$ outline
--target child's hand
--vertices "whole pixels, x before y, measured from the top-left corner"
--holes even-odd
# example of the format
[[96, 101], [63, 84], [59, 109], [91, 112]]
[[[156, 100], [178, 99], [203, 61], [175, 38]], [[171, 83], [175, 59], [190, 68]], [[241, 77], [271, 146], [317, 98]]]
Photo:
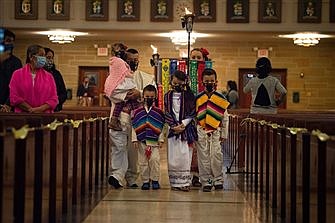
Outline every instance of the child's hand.
[[178, 125], [172, 128], [173, 131], [179, 134], [180, 133], [184, 131], [185, 130], [185, 126], [183, 124], [179, 124], [181, 125]]
[[139, 149], [139, 142], [138, 141], [134, 141], [133, 144], [134, 149]]

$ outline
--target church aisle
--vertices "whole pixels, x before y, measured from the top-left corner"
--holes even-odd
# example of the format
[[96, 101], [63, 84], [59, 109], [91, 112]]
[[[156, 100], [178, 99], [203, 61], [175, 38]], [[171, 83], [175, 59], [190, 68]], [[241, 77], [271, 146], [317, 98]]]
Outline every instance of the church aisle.
[[173, 223], [182, 222], [193, 222], [191, 223], [209, 222], [213, 223], [218, 222], [238, 222], [251, 223], [262, 222], [256, 215], [250, 204], [246, 200], [244, 195], [239, 191], [232, 177], [225, 175], [224, 190], [222, 191], [203, 192], [197, 188], [192, 188], [190, 192], [174, 191], [170, 190], [167, 171], [166, 149], [161, 150], [161, 189], [156, 191], [151, 190], [147, 191], [143, 191], [140, 189], [120, 189], [118, 190], [112, 189], [94, 209], [84, 221], [86, 223], [92, 223], [115, 222], [119, 223], [128, 222], [144, 223], [153, 222], [169, 222]]

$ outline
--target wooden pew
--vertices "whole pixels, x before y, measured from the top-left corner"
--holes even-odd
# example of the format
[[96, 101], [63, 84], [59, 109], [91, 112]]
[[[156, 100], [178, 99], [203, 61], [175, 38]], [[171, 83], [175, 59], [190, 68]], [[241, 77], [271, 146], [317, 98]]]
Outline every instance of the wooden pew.
[[[314, 111], [299, 113], [286, 111], [275, 116], [267, 115], [249, 115], [251, 119], [247, 120], [244, 129], [247, 134], [245, 142], [246, 162], [245, 170], [252, 176], [246, 183], [251, 187], [250, 191], [256, 194], [260, 192], [261, 197], [270, 202], [270, 206], [277, 209], [280, 216], [294, 222], [333, 222], [335, 218], [332, 212], [326, 211], [331, 207], [330, 202], [326, 200], [328, 196], [334, 197], [334, 174], [333, 172], [335, 157], [334, 151], [335, 147], [333, 141], [329, 140], [324, 142], [312, 134], [312, 130], [318, 129], [331, 135], [335, 135], [335, 113], [331, 112], [318, 112]], [[235, 121], [244, 112], [237, 112], [230, 117]], [[300, 129], [289, 128], [287, 127], [305, 128], [305, 131], [293, 132]], [[276, 123], [280, 125], [278, 126], [269, 123]]]
[[[107, 193], [105, 179], [107, 178], [96, 170], [104, 170], [109, 166], [105, 163], [107, 159], [103, 157], [109, 153], [98, 155], [99, 151], [93, 149], [103, 147], [105, 151], [108, 146], [104, 139], [108, 139], [107, 135], [107, 131], [102, 129], [107, 128], [107, 119], [96, 118], [99, 111], [92, 117], [93, 110], [87, 113], [81, 111], [83, 117], [89, 119], [82, 122], [79, 126], [75, 127], [68, 122], [54, 129], [44, 127], [56, 118], [60, 121], [69, 120], [74, 117], [80, 116], [77, 112], [59, 113], [50, 115], [46, 114], [0, 114], [0, 165], [3, 167], [0, 172], [0, 208], [0, 222], [55, 222], [61, 219], [67, 219], [70, 223], [76, 211], [72, 210], [81, 206], [72, 204], [76, 195], [73, 191], [73, 184], [78, 183], [73, 177], [73, 174], [82, 163], [77, 161], [78, 166], [74, 165], [75, 144], [79, 145], [84, 144], [88, 145], [87, 156], [82, 161], [88, 167], [87, 171], [83, 171], [85, 176], [85, 185], [91, 186], [90, 190], [100, 190], [96, 193], [100, 195]], [[22, 139], [15, 139], [13, 134], [7, 131], [14, 127], [17, 129], [28, 123], [30, 129], [26, 138]], [[80, 204], [80, 199], [84, 199], [85, 195], [96, 196], [85, 189], [75, 204]], [[92, 180], [88, 181], [86, 176], [89, 172], [93, 180], [93, 176], [97, 187], [93, 188]], [[82, 123], [86, 123], [90, 128], [86, 131], [81, 131]], [[89, 134], [85, 137], [87, 141], [80, 138], [85, 132]], [[78, 128], [80, 133], [76, 135]], [[83, 151], [77, 148], [77, 152]], [[78, 180], [82, 180], [81, 176]]]

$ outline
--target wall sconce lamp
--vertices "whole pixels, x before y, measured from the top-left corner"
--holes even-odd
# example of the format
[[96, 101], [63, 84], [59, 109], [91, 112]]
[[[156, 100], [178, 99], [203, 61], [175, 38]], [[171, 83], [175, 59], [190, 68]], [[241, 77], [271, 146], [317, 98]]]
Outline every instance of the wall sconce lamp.
[[49, 40], [53, 43], [63, 44], [67, 43], [71, 43], [74, 42], [75, 38], [75, 36], [73, 35], [48, 35]]
[[329, 38], [333, 36], [329, 35], [328, 35], [316, 33], [310, 33], [305, 32], [301, 33], [292, 34], [284, 35], [279, 35], [279, 37], [284, 38], [289, 38], [293, 39], [293, 43], [296, 45], [306, 47], [314, 46], [318, 44], [321, 38]]
[[56, 43], [61, 44], [70, 43], [74, 42], [76, 36], [79, 36], [88, 35], [88, 33], [81, 32], [77, 32], [66, 30], [52, 30], [50, 31], [46, 31], [36, 32], [37, 34], [46, 35], [48, 36], [49, 41], [53, 42], [51, 43]]

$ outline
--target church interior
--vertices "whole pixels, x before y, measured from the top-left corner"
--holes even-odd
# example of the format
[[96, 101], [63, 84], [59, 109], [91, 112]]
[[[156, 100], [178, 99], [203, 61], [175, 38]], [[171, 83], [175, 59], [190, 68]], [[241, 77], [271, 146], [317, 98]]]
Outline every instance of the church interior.
[[[335, 221], [335, 170], [335, 70], [335, 0], [116, 0], [0, 0], [0, 26], [15, 33], [14, 53], [25, 65], [27, 48], [34, 43], [54, 50], [54, 63], [64, 79], [67, 95], [62, 111], [51, 114], [0, 113], [0, 222], [229, 222], [310, 222], [329, 223]], [[239, 109], [228, 109], [229, 117], [228, 137], [222, 145], [223, 161], [223, 190], [206, 193], [197, 187], [191, 187], [189, 192], [170, 190], [168, 170], [167, 137], [160, 152], [160, 190], [131, 189], [126, 186], [120, 189], [112, 188], [107, 181], [111, 167], [111, 147], [113, 143], [109, 135], [108, 122], [110, 115], [110, 103], [104, 96], [104, 84], [109, 73], [109, 61], [114, 43], [121, 43], [140, 52], [138, 69], [151, 75], [162, 90], [158, 103], [163, 106], [163, 96], [169, 89], [169, 75], [176, 69], [191, 72], [187, 64], [192, 48], [205, 48], [209, 53], [208, 66], [217, 72], [217, 91], [223, 94], [227, 93], [227, 80], [236, 81], [239, 98]], [[271, 61], [273, 74], [287, 90], [286, 98], [275, 115], [265, 114], [250, 114], [251, 94], [244, 93], [243, 89], [249, 80], [256, 76], [255, 64], [260, 57], [267, 57]], [[84, 77], [89, 77], [95, 87], [91, 103], [80, 105], [77, 92]], [[201, 86], [196, 71], [194, 84]], [[164, 70], [164, 63], [168, 63], [168, 71]], [[139, 178], [137, 184], [142, 185]]]

